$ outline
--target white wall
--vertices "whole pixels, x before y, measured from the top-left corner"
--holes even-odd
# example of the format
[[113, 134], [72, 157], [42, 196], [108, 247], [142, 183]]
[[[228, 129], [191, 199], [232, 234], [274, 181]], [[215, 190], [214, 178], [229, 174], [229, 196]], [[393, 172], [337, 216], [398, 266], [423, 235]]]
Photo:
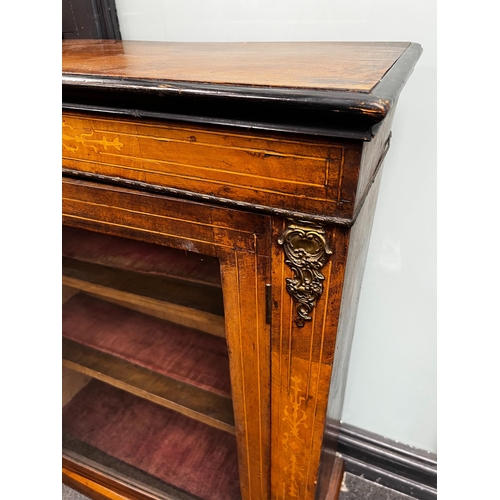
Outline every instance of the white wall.
[[319, 0], [306, 2], [298, 0], [183, 0], [116, 0], [123, 39], [178, 41], [409, 41], [421, 43], [424, 52], [400, 98], [394, 122], [392, 145], [386, 160], [362, 289], [348, 378], [343, 421], [416, 447], [436, 452], [436, 5], [435, 0], [404, 1], [398, 0]]

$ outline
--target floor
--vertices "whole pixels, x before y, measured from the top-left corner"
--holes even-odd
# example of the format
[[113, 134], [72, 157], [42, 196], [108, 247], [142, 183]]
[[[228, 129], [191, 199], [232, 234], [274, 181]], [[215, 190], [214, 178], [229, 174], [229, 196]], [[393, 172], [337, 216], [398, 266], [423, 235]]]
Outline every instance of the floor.
[[[410, 500], [413, 498], [362, 478], [346, 472], [339, 497], [339, 500]], [[62, 487], [62, 500], [89, 500], [87, 497], [64, 485]]]
[[62, 500], [89, 500], [88, 497], [74, 490], [63, 484], [62, 487]]
[[345, 473], [343, 483], [341, 487], [341, 491], [339, 496], [339, 500], [410, 500], [414, 498], [404, 494], [388, 488], [381, 485], [358, 476], [353, 475], [349, 473]]

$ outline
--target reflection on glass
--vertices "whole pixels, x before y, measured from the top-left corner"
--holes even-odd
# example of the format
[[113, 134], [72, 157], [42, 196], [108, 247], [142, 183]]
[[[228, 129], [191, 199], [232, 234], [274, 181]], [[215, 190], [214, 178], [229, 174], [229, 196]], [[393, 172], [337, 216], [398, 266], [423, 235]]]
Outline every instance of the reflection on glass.
[[224, 333], [223, 305], [219, 263], [216, 258], [161, 246], [63, 226], [63, 450], [66, 456], [136, 485], [142, 485], [159, 496], [187, 499], [232, 500], [240, 497], [228, 356]]

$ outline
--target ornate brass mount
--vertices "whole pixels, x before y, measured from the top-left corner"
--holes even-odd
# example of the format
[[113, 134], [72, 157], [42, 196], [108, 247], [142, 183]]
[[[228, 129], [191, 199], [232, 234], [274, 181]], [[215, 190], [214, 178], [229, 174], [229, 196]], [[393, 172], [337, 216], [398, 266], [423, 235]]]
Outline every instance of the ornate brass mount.
[[306, 321], [310, 321], [312, 311], [323, 292], [323, 282], [325, 278], [321, 272], [328, 258], [332, 253], [327, 241], [325, 231], [321, 226], [305, 221], [296, 221], [288, 218], [287, 227], [278, 242], [284, 249], [286, 258], [285, 262], [293, 271], [295, 277], [286, 279], [286, 288], [288, 292], [298, 303], [297, 310], [298, 316], [295, 321], [298, 327], [303, 327]]

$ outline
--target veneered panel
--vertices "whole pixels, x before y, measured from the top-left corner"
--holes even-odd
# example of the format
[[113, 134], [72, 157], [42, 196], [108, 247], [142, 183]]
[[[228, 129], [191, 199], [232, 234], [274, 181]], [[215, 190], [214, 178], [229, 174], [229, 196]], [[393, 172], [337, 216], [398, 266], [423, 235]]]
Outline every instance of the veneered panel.
[[353, 209], [362, 142], [353, 142], [294, 140], [288, 137], [241, 134], [222, 129], [205, 129], [166, 123], [108, 119], [95, 116], [64, 113], [63, 118], [63, 167], [73, 170], [120, 178], [264, 206], [330, 216], [349, 217]]

